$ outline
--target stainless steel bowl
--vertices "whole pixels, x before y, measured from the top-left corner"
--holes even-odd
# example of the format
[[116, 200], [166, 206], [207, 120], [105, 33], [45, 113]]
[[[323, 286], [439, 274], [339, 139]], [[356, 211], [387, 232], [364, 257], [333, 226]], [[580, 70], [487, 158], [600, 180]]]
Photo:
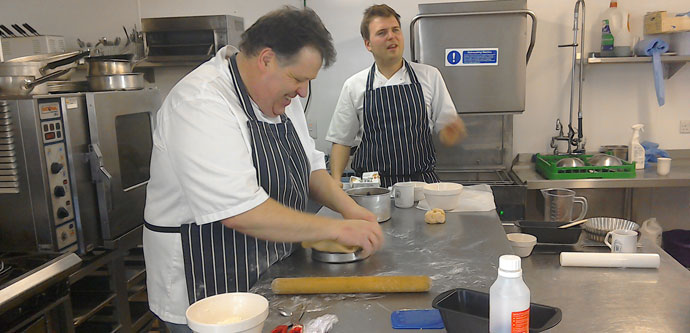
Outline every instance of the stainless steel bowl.
[[636, 231], [641, 227], [636, 223], [625, 219], [608, 217], [596, 217], [592, 218], [588, 218], [588, 221], [584, 225], [587, 237], [595, 241], [603, 242], [605, 237], [608, 232], [619, 229], [630, 230]]
[[623, 164], [620, 158], [611, 155], [605, 154], [596, 154], [588, 159], [588, 163], [594, 166], [619, 166], [623, 165]]
[[600, 147], [600, 152], [605, 153], [610, 153], [619, 158], [622, 160], [628, 160], [628, 146], [626, 145], [605, 145]]
[[585, 164], [581, 159], [574, 157], [568, 157], [562, 159], [557, 162], [556, 166], [559, 167], [580, 167], [585, 166]]
[[361, 206], [369, 210], [377, 216], [377, 220], [379, 223], [389, 220], [391, 216], [391, 203], [390, 190], [382, 188], [354, 188], [346, 191], [347, 194], [356, 202]]

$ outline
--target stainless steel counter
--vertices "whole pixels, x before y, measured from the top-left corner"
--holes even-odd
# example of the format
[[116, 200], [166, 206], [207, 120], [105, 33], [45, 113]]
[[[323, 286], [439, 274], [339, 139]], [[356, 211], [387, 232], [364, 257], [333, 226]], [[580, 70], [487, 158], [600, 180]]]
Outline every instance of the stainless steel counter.
[[531, 161], [532, 154], [519, 154], [514, 163], [512, 169], [522, 182], [526, 184], [528, 189], [540, 189], [558, 187], [574, 189], [583, 188], [629, 188], [652, 187], [685, 187], [690, 186], [690, 150], [671, 150], [669, 153], [673, 159], [670, 174], [666, 176], [660, 176], [656, 174], [656, 165], [654, 164], [642, 170], [637, 170], [635, 178], [617, 179], [585, 179], [563, 180], [549, 180], [544, 178], [536, 171], [534, 162]]
[[[272, 307], [263, 331], [269, 331], [277, 325], [289, 321], [279, 315], [275, 308], [282, 307], [291, 309], [304, 302], [307, 308], [303, 323], [325, 314], [337, 314], [339, 321], [330, 332], [392, 332], [390, 316], [394, 310], [431, 308], [432, 299], [443, 291], [460, 287], [487, 292], [496, 277], [498, 256], [512, 252], [499, 219], [495, 211], [480, 213], [448, 213], [446, 225], [428, 225], [423, 222], [423, 211], [415, 209], [399, 209], [392, 207], [392, 219], [382, 224], [386, 239], [383, 249], [370, 258], [361, 262], [346, 264], [327, 264], [311, 261], [306, 250], [300, 250], [283, 262], [273, 266], [251, 291], [267, 296]], [[659, 270], [607, 269], [560, 267], [557, 254], [542, 253], [554, 248], [538, 249], [542, 252], [523, 259], [524, 278], [530, 288], [533, 302], [560, 307], [563, 311], [563, 321], [551, 331], [558, 332], [594, 332], [609, 331], [680, 332], [690, 327], [690, 273], [661, 250], [662, 262]], [[305, 295], [274, 295], [270, 289], [270, 282], [277, 277], [380, 275], [415, 275], [428, 274], [433, 280], [432, 290], [426, 293], [389, 294]], [[330, 210], [324, 209], [319, 214], [338, 216]]]

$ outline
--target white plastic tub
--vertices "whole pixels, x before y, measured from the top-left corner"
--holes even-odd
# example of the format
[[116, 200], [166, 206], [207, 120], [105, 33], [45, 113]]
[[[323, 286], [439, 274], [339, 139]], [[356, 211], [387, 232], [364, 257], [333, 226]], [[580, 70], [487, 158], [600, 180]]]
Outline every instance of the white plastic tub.
[[236, 292], [238, 293], [230, 293], [220, 294], [203, 299], [189, 306], [186, 312], [186, 316], [188, 325], [194, 332], [203, 333], [261, 333], [264, 325], [264, 322], [268, 315], [268, 300], [262, 296], [257, 294]]

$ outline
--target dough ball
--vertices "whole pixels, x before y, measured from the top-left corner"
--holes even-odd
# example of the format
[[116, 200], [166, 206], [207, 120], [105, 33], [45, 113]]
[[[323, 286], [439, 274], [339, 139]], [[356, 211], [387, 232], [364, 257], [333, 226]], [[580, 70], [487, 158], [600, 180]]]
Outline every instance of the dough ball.
[[310, 248], [315, 249], [322, 252], [341, 253], [354, 253], [362, 248], [355, 246], [346, 246], [342, 244], [332, 240], [320, 240], [322, 241], [311, 242], [305, 241], [301, 243], [304, 248]]
[[430, 210], [425, 213], [425, 222], [428, 224], [436, 224], [445, 223], [446, 219], [445, 212], [441, 209], [435, 208]]

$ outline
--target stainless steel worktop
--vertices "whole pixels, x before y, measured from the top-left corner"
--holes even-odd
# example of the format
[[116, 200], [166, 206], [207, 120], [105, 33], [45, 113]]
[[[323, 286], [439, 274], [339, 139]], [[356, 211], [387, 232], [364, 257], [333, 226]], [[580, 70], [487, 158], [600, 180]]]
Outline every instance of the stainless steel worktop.
[[526, 184], [528, 189], [540, 189], [558, 187], [574, 189], [581, 188], [629, 188], [652, 187], [685, 187], [690, 186], [690, 150], [671, 150], [669, 153], [673, 159], [670, 174], [666, 176], [660, 176], [656, 174], [656, 165], [654, 164], [644, 169], [637, 170], [635, 178], [607, 179], [584, 179], [562, 180], [549, 180], [544, 178], [536, 171], [534, 162], [531, 161], [532, 154], [519, 154], [513, 164], [512, 169], [519, 179]]
[[[273, 266], [251, 291], [267, 296], [272, 307], [263, 331], [270, 331], [274, 326], [288, 322], [276, 312], [277, 307], [294, 308], [303, 302], [307, 308], [303, 323], [325, 314], [337, 314], [339, 321], [330, 332], [392, 332], [390, 316], [394, 310], [431, 308], [432, 299], [443, 291], [459, 287], [487, 292], [496, 277], [498, 256], [512, 252], [499, 219], [495, 211], [479, 213], [448, 213], [446, 225], [428, 225], [423, 222], [423, 211], [416, 209], [399, 209], [392, 207], [392, 219], [382, 224], [386, 239], [383, 249], [370, 258], [361, 262], [346, 264], [328, 264], [311, 261], [306, 250], [300, 250], [284, 261]], [[533, 302], [560, 307], [563, 311], [563, 321], [551, 331], [558, 332], [594, 332], [609, 331], [680, 332], [690, 327], [690, 273], [661, 250], [662, 261], [659, 269], [624, 269], [560, 267], [557, 254], [547, 252], [554, 250], [548, 247], [523, 260], [524, 279], [530, 288]], [[379, 275], [415, 275], [428, 274], [433, 280], [432, 290], [426, 293], [388, 294], [306, 295], [274, 295], [270, 289], [270, 282], [277, 277]], [[338, 216], [328, 209], [324, 209], [319, 214]]]

